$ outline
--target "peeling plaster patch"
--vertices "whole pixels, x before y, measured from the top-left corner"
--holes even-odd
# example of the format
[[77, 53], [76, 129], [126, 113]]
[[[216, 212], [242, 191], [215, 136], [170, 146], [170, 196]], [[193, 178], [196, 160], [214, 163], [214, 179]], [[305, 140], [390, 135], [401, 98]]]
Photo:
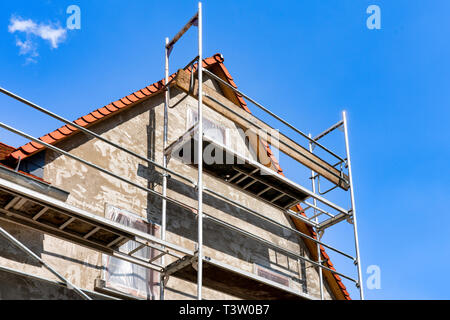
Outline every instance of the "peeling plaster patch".
[[63, 183], [63, 179], [67, 179], [71, 177], [72, 176], [71, 173], [64, 169], [58, 168], [56, 170], [56, 185], [62, 185]]
[[72, 190], [72, 193], [74, 193], [80, 197], [84, 197], [82, 196], [86, 193], [87, 189], [82, 186], [83, 185], [77, 184], [75, 188], [75, 189]]
[[106, 157], [107, 153], [107, 149], [109, 149], [109, 145], [108, 145], [102, 141], [98, 140], [100, 141], [96, 141], [93, 145], [95, 150], [100, 152], [102, 157]]

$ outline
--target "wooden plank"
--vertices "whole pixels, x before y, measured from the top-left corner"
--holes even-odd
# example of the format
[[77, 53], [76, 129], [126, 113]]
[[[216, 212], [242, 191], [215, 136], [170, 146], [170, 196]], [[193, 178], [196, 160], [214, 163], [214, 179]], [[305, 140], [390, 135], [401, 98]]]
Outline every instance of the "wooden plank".
[[[271, 145], [267, 137], [271, 136], [271, 140], [279, 141], [279, 145], [275, 146], [282, 152], [309, 168], [345, 190], [349, 190], [348, 180], [348, 176], [344, 175], [342, 180], [340, 177], [340, 171], [325, 161], [309, 151], [288, 137], [281, 133], [235, 104], [223, 96], [214, 89], [204, 84], [203, 89], [205, 95], [203, 99], [204, 104], [239, 125], [245, 130], [248, 130], [258, 135], [260, 139], [264, 140]], [[190, 73], [184, 70], [178, 70], [175, 81], [175, 85], [183, 91], [195, 97], [197, 96], [198, 80], [195, 80], [194, 88], [190, 91]]]
[[174, 37], [167, 45], [166, 47], [171, 51], [174, 44], [189, 30], [192, 26], [197, 24], [198, 22], [198, 13], [196, 13], [186, 24]]

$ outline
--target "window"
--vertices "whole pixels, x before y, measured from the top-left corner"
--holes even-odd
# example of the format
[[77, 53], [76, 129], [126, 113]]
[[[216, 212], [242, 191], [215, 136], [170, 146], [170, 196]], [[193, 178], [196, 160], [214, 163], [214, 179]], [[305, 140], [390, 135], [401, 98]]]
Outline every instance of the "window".
[[[105, 281], [105, 286], [140, 298], [150, 299], [154, 298], [157, 284], [159, 280], [158, 274], [154, 271], [144, 267], [136, 265], [114, 257], [103, 255], [103, 260], [105, 268], [103, 278]], [[105, 214], [106, 218], [124, 225], [152, 235], [159, 236], [155, 233], [159, 232], [159, 227], [134, 214], [107, 204]], [[145, 247], [137, 251], [132, 255], [149, 259], [158, 254], [155, 250]], [[128, 253], [139, 246], [137, 242], [133, 241], [128, 241], [119, 248], [120, 252]]]
[[[210, 139], [226, 146], [229, 139], [227, 137], [227, 131], [224, 127], [217, 124], [210, 120], [203, 117], [203, 130], [206, 136]], [[198, 120], [198, 112], [188, 107], [187, 120], [187, 130], [196, 124]]]
[[290, 280], [288, 276], [283, 275], [280, 273], [274, 270], [269, 269], [261, 266], [257, 264], [254, 264], [255, 273], [259, 276], [275, 282], [290, 288]]

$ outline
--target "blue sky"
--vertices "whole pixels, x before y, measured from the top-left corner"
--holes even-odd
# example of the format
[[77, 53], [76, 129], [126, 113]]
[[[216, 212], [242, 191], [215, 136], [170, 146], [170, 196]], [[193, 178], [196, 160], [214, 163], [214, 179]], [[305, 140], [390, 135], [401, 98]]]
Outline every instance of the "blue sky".
[[[223, 53], [226, 65], [241, 89], [306, 132], [316, 134], [339, 120], [342, 109], [348, 110], [361, 249], [364, 275], [369, 264], [381, 267], [381, 290], [365, 290], [368, 299], [449, 299], [449, 278], [446, 274], [450, 260], [449, 210], [446, 204], [449, 192], [450, 91], [448, 87], [450, 74], [449, 1], [430, 1], [332, 0], [326, 1], [204, 1], [204, 56]], [[162, 78], [163, 74], [163, 43], [166, 36], [173, 36], [196, 10], [195, 1], [65, 1], [24, 1], [0, 2], [0, 85], [70, 119], [74, 119]], [[2, 121], [39, 137], [61, 125], [5, 97], [0, 97]], [[65, 30], [67, 36], [54, 46], [38, 32], [28, 35], [7, 30], [13, 19], [32, 20], [39, 26], [49, 26], [56, 30], [66, 28], [66, 8], [73, 3], [81, 7], [82, 30]], [[191, 30], [173, 51], [171, 72], [184, 65], [196, 55], [195, 32]], [[371, 3], [381, 7], [381, 30], [368, 30], [366, 9]], [[341, 228], [323, 238], [352, 251], [349, 229]], [[1, 130], [0, 141], [18, 147], [23, 140]], [[23, 44], [28, 38], [34, 49], [21, 56], [18, 41]], [[295, 166], [282, 156], [281, 163], [286, 172], [295, 172]], [[354, 274], [354, 269], [335, 259], [338, 270]], [[356, 292], [350, 283], [346, 283], [355, 298]]]

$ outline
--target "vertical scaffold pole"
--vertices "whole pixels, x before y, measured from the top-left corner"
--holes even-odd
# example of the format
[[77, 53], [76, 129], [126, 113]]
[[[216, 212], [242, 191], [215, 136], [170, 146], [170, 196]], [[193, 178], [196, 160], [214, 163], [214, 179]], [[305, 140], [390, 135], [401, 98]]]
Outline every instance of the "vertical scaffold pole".
[[[167, 147], [168, 137], [168, 109], [170, 98], [169, 86], [166, 86], [165, 96], [164, 111], [163, 136], [163, 167], [167, 169], [167, 157], [164, 151], [165, 151]], [[166, 212], [167, 202], [165, 198], [167, 195], [167, 172], [163, 171], [162, 182], [162, 207], [161, 230], [161, 239], [165, 241], [166, 239], [166, 224], [167, 216]], [[169, 49], [167, 46], [169, 42], [169, 38], [165, 38], [165, 85], [167, 85], [169, 78]], [[164, 300], [164, 274], [161, 274], [160, 279], [160, 300]], [[165, 260], [164, 255], [161, 259], [161, 265], [165, 266], [164, 265]]]
[[354, 187], [352, 177], [353, 177], [352, 172], [350, 152], [348, 135], [348, 131], [347, 116], [344, 110], [342, 114], [344, 125], [344, 129], [346, 152], [347, 158], [348, 174], [350, 187], [351, 205], [351, 209], [353, 224], [355, 245], [356, 257], [356, 262], [358, 274], [358, 285], [360, 293], [360, 299], [364, 301], [364, 296], [363, 281], [361, 267], [360, 255], [358, 235], [357, 224], [357, 220], [355, 203], [354, 192]]
[[202, 178], [203, 164], [203, 114], [202, 102], [203, 94], [202, 88], [203, 68], [202, 64], [203, 60], [202, 56], [203, 54], [202, 45], [203, 47], [202, 38], [202, 4], [200, 1], [198, 4], [198, 142], [197, 154], [198, 168], [198, 181], [197, 186], [198, 190], [198, 249], [197, 253], [198, 257], [197, 280], [197, 299], [202, 300], [203, 255], [203, 182]]
[[[319, 275], [320, 295], [320, 300], [324, 300], [323, 279], [323, 271], [321, 267], [318, 268]], [[313, 193], [316, 193], [315, 178], [315, 173], [312, 169], [311, 172], [311, 177], [312, 189]], [[320, 245], [318, 242], [317, 245], [317, 254], [318, 256], [317, 261], [321, 266], [322, 264]], [[312, 154], [313, 152], [313, 145], [311, 141], [309, 143], [309, 149]], [[317, 207], [317, 201], [314, 197], [313, 202], [314, 206]], [[318, 223], [318, 217], [316, 217], [314, 222]], [[316, 209], [314, 209], [314, 214], [316, 214]], [[319, 236], [317, 232], [317, 234], [317, 240], [319, 240], [318, 238]], [[310, 139], [311, 138], [311, 134], [309, 134]]]

